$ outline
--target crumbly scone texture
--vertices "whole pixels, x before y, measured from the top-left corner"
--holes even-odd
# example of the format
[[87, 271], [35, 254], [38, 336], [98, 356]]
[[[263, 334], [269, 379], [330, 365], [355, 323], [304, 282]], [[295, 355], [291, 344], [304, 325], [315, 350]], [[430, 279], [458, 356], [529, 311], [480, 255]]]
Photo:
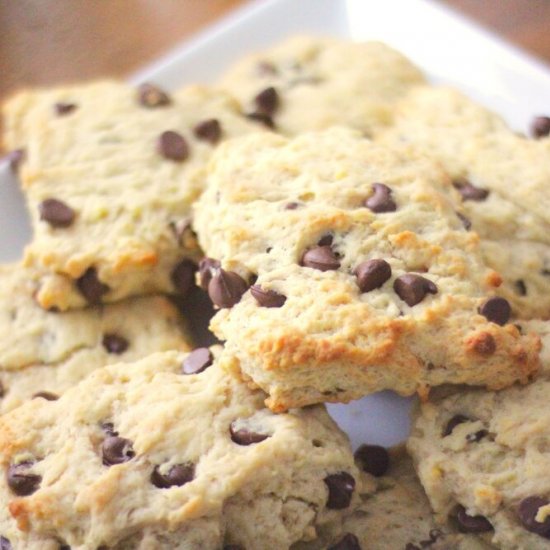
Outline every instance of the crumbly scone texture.
[[356, 43], [328, 38], [299, 36], [291, 38], [263, 52], [254, 54], [239, 61], [226, 72], [219, 84], [240, 99], [244, 112], [253, 112], [257, 109], [254, 100], [257, 94], [270, 87], [274, 87], [279, 97], [279, 104], [272, 117], [277, 130], [287, 135], [296, 135], [305, 131], [320, 130], [336, 125], [349, 126], [369, 134], [377, 128], [388, 124], [391, 120], [393, 103], [413, 86], [424, 82], [421, 72], [404, 56], [384, 44], [377, 42]]
[[[287, 550], [294, 542], [315, 539], [317, 527], [339, 529], [343, 515], [353, 512], [361, 486], [349, 442], [321, 405], [276, 415], [264, 407], [265, 395], [242, 384], [214, 364], [199, 374], [183, 375], [182, 362], [190, 356], [176, 352], [165, 352], [152, 355], [133, 364], [113, 365], [100, 369], [56, 401], [33, 400], [0, 418], [0, 460], [4, 472], [0, 479], [0, 535], [10, 540], [13, 550], [40, 550], [65, 543], [75, 550], [95, 550], [102, 545], [119, 550], [136, 549], [218, 550], [231, 543], [246, 548]], [[41, 477], [34, 493], [17, 497], [6, 482], [6, 468], [22, 461], [31, 461], [30, 473]], [[102, 446], [109, 437], [106, 426], [130, 444], [134, 454], [130, 460], [107, 467]], [[339, 509], [329, 505], [329, 486], [325, 479], [333, 475], [356, 479], [356, 487]], [[195, 470], [188, 482], [161, 489], [152, 476], [155, 469], [166, 477], [176, 464]], [[263, 441], [246, 445], [235, 443], [229, 428], [267, 437]]]
[[[94, 268], [99, 279], [109, 290], [100, 297], [106, 303], [132, 295], [175, 291], [170, 274], [183, 258], [197, 259], [201, 255], [189, 226], [190, 206], [202, 190], [205, 164], [216, 145], [195, 136], [194, 129], [199, 123], [213, 119], [219, 122], [222, 139], [261, 129], [260, 125], [241, 116], [237, 102], [222, 92], [193, 85], [169, 95], [169, 104], [147, 107], [140, 103], [138, 89], [123, 83], [104, 81], [84, 85], [20, 93], [5, 105], [5, 144], [8, 149], [25, 148], [25, 161], [19, 173], [33, 223], [34, 237], [25, 254], [26, 265], [45, 271], [37, 298], [42, 307], [64, 309], [84, 306], [86, 301], [74, 282], [90, 268]], [[41, 202], [52, 198], [62, 201], [74, 211], [74, 221], [67, 227], [53, 227], [41, 218], [39, 211]], [[175, 161], [159, 153], [157, 140], [164, 131], [176, 131], [187, 143], [187, 158]], [[74, 105], [73, 109], [63, 114], [57, 112], [56, 105]]]
[[[1, 387], [0, 412], [11, 410], [41, 391], [59, 395], [97, 369], [109, 364], [136, 360], [158, 351], [173, 350], [187, 351], [192, 349], [191, 339], [187, 333], [183, 319], [175, 307], [165, 297], [155, 296], [128, 299], [119, 303], [61, 313], [49, 312], [39, 307], [34, 298], [39, 284], [35, 273], [16, 264], [0, 266], [0, 333], [5, 335], [0, 341], [0, 383]], [[119, 347], [118, 351], [108, 342], [114, 338]]]
[[[524, 382], [538, 369], [538, 336], [521, 334], [513, 324], [499, 326], [477, 313], [479, 307], [495, 291], [501, 277], [485, 268], [479, 253], [477, 234], [465, 230], [450, 201], [437, 189], [450, 187], [445, 173], [425, 157], [380, 147], [352, 130], [337, 128], [322, 132], [305, 134], [291, 140], [271, 133], [241, 138], [221, 147], [210, 164], [208, 188], [195, 207], [195, 227], [205, 254], [220, 261], [223, 269], [239, 273], [245, 280], [257, 276], [256, 285], [286, 296], [283, 307], [261, 307], [248, 291], [235, 307], [220, 310], [210, 325], [218, 337], [225, 341], [224, 366], [240, 372], [270, 394], [268, 405], [276, 411], [322, 401], [344, 402], [381, 389], [392, 389], [402, 394], [425, 393], [433, 386], [451, 382], [502, 388], [518, 381]], [[437, 294], [427, 294], [421, 302], [410, 307], [393, 289], [396, 278], [410, 272], [420, 275], [437, 285]], [[379, 258], [391, 264], [392, 276], [379, 288], [361, 293], [353, 271], [360, 263]], [[300, 265], [303, 254], [327, 236], [341, 267], [325, 271]], [[390, 188], [397, 209], [393, 212], [375, 213], [363, 204], [372, 197], [375, 181]]]
[[[434, 509], [444, 522], [458, 504], [463, 505], [469, 514], [485, 516], [494, 528], [492, 541], [498, 547], [507, 550], [536, 550], [550, 548], [550, 540], [525, 529], [520, 518], [519, 505], [525, 499], [532, 496], [550, 499], [550, 483], [547, 479], [550, 462], [548, 451], [550, 436], [550, 407], [548, 401], [550, 389], [550, 327], [548, 322], [535, 321], [522, 324], [526, 328], [539, 330], [543, 341], [543, 367], [539, 378], [527, 386], [510, 388], [499, 392], [489, 392], [481, 390], [443, 391], [416, 411], [408, 447], [414, 458], [419, 476]], [[450, 420], [460, 415], [462, 419], [451, 431], [448, 427]]]
[[413, 146], [437, 159], [459, 185], [465, 181], [489, 192], [485, 198], [463, 200], [463, 208], [475, 231], [482, 237], [481, 249], [488, 265], [502, 274], [504, 282], [497, 292], [510, 301], [518, 318], [550, 318], [550, 200], [547, 189], [550, 178], [550, 139], [529, 139], [512, 131], [501, 118], [455, 90], [427, 86], [417, 88], [396, 105], [393, 125], [378, 132], [376, 139], [385, 144]]

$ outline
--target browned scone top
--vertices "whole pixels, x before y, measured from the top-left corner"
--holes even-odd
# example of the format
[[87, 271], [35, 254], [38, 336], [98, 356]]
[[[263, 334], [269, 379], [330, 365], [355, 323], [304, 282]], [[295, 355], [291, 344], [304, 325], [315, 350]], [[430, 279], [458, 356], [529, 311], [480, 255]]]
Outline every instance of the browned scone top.
[[344, 402], [381, 389], [391, 389], [406, 395], [417, 392], [425, 396], [431, 386], [449, 383], [479, 385], [497, 389], [528, 380], [538, 369], [539, 339], [509, 323], [510, 309], [506, 300], [493, 296], [501, 277], [484, 266], [478, 248], [478, 236], [465, 227], [464, 219], [449, 198], [454, 194], [446, 174], [428, 160], [409, 151], [396, 151], [374, 144], [353, 130], [337, 128], [321, 132], [305, 134], [291, 140], [271, 134], [244, 137], [222, 146], [211, 160], [207, 190], [195, 207], [195, 225], [201, 245], [211, 260], [201, 263], [201, 281], [220, 310], [211, 324], [216, 335], [226, 341], [223, 362], [268, 392], [270, 408], [280, 410], [322, 401]]

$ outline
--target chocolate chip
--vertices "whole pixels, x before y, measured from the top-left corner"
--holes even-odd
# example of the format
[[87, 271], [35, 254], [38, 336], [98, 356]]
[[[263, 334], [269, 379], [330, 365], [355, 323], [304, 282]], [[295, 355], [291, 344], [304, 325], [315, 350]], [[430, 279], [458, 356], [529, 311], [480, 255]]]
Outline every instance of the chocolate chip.
[[374, 183], [372, 186], [373, 194], [365, 202], [365, 206], [371, 210], [372, 212], [379, 213], [391, 212], [396, 211], [397, 207], [395, 202], [392, 197], [392, 190], [384, 184], [380, 183]]
[[110, 436], [117, 436], [118, 432], [114, 429], [114, 424], [111, 422], [104, 422], [99, 425], [104, 433]]
[[7, 161], [12, 172], [16, 172], [24, 159], [25, 155], [25, 149], [16, 149], [11, 151], [5, 155], [4, 160]]
[[197, 267], [195, 263], [187, 259], [182, 259], [174, 268], [171, 274], [171, 278], [174, 289], [180, 294], [184, 295], [188, 293], [194, 284], [194, 278]]
[[526, 296], [527, 294], [527, 289], [524, 280], [520, 279], [519, 279], [514, 282], [515, 289], [518, 295], [522, 296]]
[[405, 547], [405, 550], [420, 550], [422, 549], [418, 546], [412, 543], [407, 543]]
[[61, 103], [56, 103], [54, 106], [55, 113], [59, 116], [63, 116], [67, 115], [71, 113], [77, 109], [77, 105], [73, 103], [69, 103], [59, 102]]
[[130, 461], [135, 455], [135, 453], [132, 447], [132, 443], [130, 440], [117, 436], [109, 436], [103, 441], [102, 448], [103, 465], [110, 466], [120, 464]]
[[382, 286], [391, 277], [392, 272], [390, 264], [384, 260], [380, 259], [373, 259], [361, 263], [355, 268], [354, 273], [357, 279], [357, 283], [362, 293], [363, 292], [369, 292]]
[[128, 349], [129, 345], [128, 340], [121, 336], [113, 333], [108, 333], [104, 335], [102, 342], [103, 346], [106, 350], [109, 353], [118, 355], [123, 353]]
[[348, 533], [335, 544], [329, 547], [328, 550], [362, 550], [359, 541], [355, 535]]
[[102, 296], [110, 290], [109, 287], [101, 282], [94, 267], [89, 267], [81, 277], [76, 280], [76, 284], [79, 291], [90, 304], [97, 304], [101, 303]]
[[456, 212], [457, 216], [461, 221], [463, 225], [463, 226], [466, 230], [470, 230], [472, 226], [472, 224], [471, 220], [461, 213], [460, 212]]
[[334, 236], [330, 234], [326, 234], [319, 239], [317, 243], [318, 246], [330, 246], [333, 244]]
[[58, 395], [51, 392], [45, 391], [40, 391], [32, 395], [33, 399], [37, 398], [41, 398], [46, 400], [49, 401], [55, 401], [59, 399]]
[[40, 216], [40, 219], [46, 222], [51, 226], [55, 228], [64, 228], [69, 227], [73, 223], [75, 216], [74, 210], [65, 203], [57, 199], [50, 198], [41, 202], [38, 207]]
[[325, 478], [324, 481], [328, 489], [328, 493], [327, 508], [332, 509], [343, 509], [349, 507], [356, 484], [355, 480], [348, 472], [338, 472], [340, 473], [330, 475]]
[[182, 373], [188, 375], [197, 374], [207, 369], [213, 362], [213, 356], [211, 352], [208, 348], [197, 348], [190, 353], [184, 360], [182, 364]]
[[42, 480], [40, 475], [30, 473], [29, 470], [33, 465], [33, 461], [25, 461], [17, 464], [10, 465], [7, 472], [7, 484], [14, 493], [19, 496], [27, 496], [32, 494], [37, 491]]
[[469, 420], [471, 419], [461, 414], [457, 414], [450, 419], [445, 428], [443, 432], [442, 437], [448, 436], [453, 432], [454, 428], [460, 424], [471, 421]]
[[464, 533], [482, 533], [494, 530], [491, 524], [487, 519], [487, 518], [481, 515], [473, 516], [468, 515], [464, 507], [459, 505], [456, 515], [456, 519], [458, 524], [459, 530]]
[[162, 489], [166, 489], [175, 486], [180, 487], [194, 479], [195, 471], [195, 466], [191, 463], [175, 464], [170, 468], [166, 474], [162, 474], [159, 470], [159, 466], [156, 465], [151, 475], [151, 483], [157, 487]]
[[0, 398], [1, 398], [5, 397], [6, 391], [6, 389], [3, 383], [0, 380]]
[[217, 119], [208, 119], [196, 125], [193, 131], [196, 138], [200, 140], [206, 141], [214, 145], [220, 140], [221, 136], [221, 125]]
[[301, 206], [301, 203], [295, 202], [290, 202], [285, 205], [285, 210], [294, 210]]
[[[69, 545], [63, 544], [59, 546], [58, 550], [71, 550], [71, 547]], [[0, 549], [1, 550], [1, 547]]]
[[221, 267], [221, 263], [217, 260], [210, 258], [206, 257], [199, 261], [200, 286], [205, 290], [208, 290], [208, 286], [211, 279], [216, 270]]
[[230, 308], [239, 302], [242, 296], [248, 289], [248, 285], [245, 280], [236, 273], [231, 271], [225, 271], [220, 267], [212, 276], [208, 286], [208, 293], [213, 304], [221, 308]]
[[253, 444], [259, 443], [265, 440], [271, 436], [259, 433], [253, 431], [246, 428], [236, 428], [235, 423], [236, 422], [232, 422], [229, 429], [232, 441], [237, 444], [243, 446], [247, 446]]
[[501, 326], [506, 324], [509, 320], [511, 313], [511, 309], [510, 305], [506, 299], [499, 297], [491, 297], [485, 301], [479, 309], [479, 313], [483, 315], [488, 320]]
[[322, 271], [337, 270], [340, 266], [340, 262], [333, 251], [330, 246], [317, 246], [306, 251], [303, 255], [301, 259], [300, 265]]
[[266, 114], [262, 113], [249, 113], [245, 115], [249, 119], [255, 122], [258, 122], [270, 129], [274, 129], [275, 125], [272, 117]]
[[550, 503], [546, 498], [535, 496], [531, 496], [522, 500], [519, 505], [518, 512], [519, 518], [524, 528], [527, 530], [545, 538], [550, 539], [550, 516], [547, 516], [543, 522], [536, 521], [536, 517], [540, 508], [549, 505]]
[[399, 276], [394, 282], [393, 288], [397, 295], [411, 307], [421, 302], [425, 298], [427, 294], [437, 294], [438, 290], [436, 285], [428, 279], [416, 274], [409, 273]]
[[166, 92], [154, 85], [145, 82], [138, 87], [138, 101], [143, 107], [153, 108], [165, 106], [170, 104], [170, 98]]
[[273, 290], [266, 290], [262, 289], [260, 285], [253, 285], [250, 289], [252, 295], [260, 306], [270, 308], [279, 308], [283, 306], [286, 301], [287, 297]]
[[484, 429], [483, 429], [473, 433], [469, 434], [466, 436], [466, 440], [470, 443], [474, 443], [478, 442], [482, 439], [488, 435], [488, 431]]
[[474, 201], [482, 201], [486, 199], [489, 195], [489, 191], [485, 189], [474, 186], [472, 183], [466, 180], [459, 180], [453, 182], [453, 186], [457, 189], [461, 196], [463, 201], [471, 200]]
[[546, 116], [538, 116], [533, 119], [531, 126], [531, 135], [535, 138], [540, 138], [548, 136], [550, 133], [550, 117]]
[[0, 536], [0, 550], [12, 550], [12, 546], [10, 540], [2, 536]]
[[374, 476], [379, 477], [385, 474], [389, 468], [390, 460], [389, 453], [384, 447], [376, 445], [370, 445], [364, 444], [357, 449], [354, 455], [355, 459], [358, 463], [362, 470]]
[[254, 99], [254, 103], [256, 107], [256, 113], [261, 113], [265, 115], [272, 116], [276, 111], [279, 105], [279, 97], [277, 92], [274, 87], [268, 87], [256, 95]]
[[245, 550], [242, 546], [238, 545], [224, 545], [223, 548], [223, 550]]
[[159, 137], [157, 143], [157, 150], [164, 158], [178, 162], [186, 160], [189, 155], [189, 147], [184, 137], [180, 134], [174, 131], [164, 131]]

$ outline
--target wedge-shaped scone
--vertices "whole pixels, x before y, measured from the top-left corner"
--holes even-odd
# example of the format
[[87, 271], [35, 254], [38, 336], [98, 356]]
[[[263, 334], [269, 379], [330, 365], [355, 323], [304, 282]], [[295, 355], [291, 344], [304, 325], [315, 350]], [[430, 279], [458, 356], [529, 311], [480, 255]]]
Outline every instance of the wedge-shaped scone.
[[542, 550], [550, 547], [550, 483], [548, 476], [550, 457], [548, 450], [550, 443], [550, 407], [548, 397], [550, 390], [550, 324], [538, 321], [523, 324], [524, 329], [539, 329], [543, 340], [543, 364], [541, 376], [528, 386], [510, 388], [499, 392], [489, 392], [481, 390], [446, 391], [438, 390], [431, 402], [423, 404], [417, 412], [408, 446], [415, 460], [418, 473], [433, 507], [442, 520], [456, 517], [457, 511], [473, 516], [471, 522], [490, 535], [496, 547], [508, 550]]
[[[269, 405], [275, 411], [322, 401], [346, 401], [383, 389], [392, 389], [402, 394], [427, 393], [431, 385], [462, 383], [501, 388], [518, 381], [525, 382], [537, 369], [539, 340], [533, 335], [522, 336], [514, 325], [508, 324], [509, 306], [505, 299], [493, 297], [501, 277], [485, 268], [478, 250], [478, 235], [466, 230], [449, 201], [437, 189], [450, 186], [445, 173], [427, 159], [375, 145], [354, 131], [337, 128], [323, 132], [305, 134], [292, 140], [272, 134], [244, 137], [220, 148], [210, 167], [208, 188], [196, 206], [195, 225], [202, 248], [213, 261], [202, 262], [202, 280], [215, 304], [223, 308], [211, 322], [215, 334], [226, 342], [224, 361], [270, 394]], [[247, 285], [256, 277], [253, 287], [247, 292]]]
[[193, 260], [199, 257], [196, 241], [189, 229], [190, 206], [202, 190], [205, 164], [218, 143], [226, 138], [261, 129], [260, 125], [241, 116], [236, 102], [222, 92], [198, 87], [186, 88], [169, 96], [159, 89], [149, 86], [138, 88], [115, 82], [100, 82], [80, 86], [22, 93], [7, 103], [4, 110], [6, 127], [5, 144], [8, 149], [25, 148], [25, 160], [19, 173], [34, 226], [34, 238], [25, 255], [25, 264], [46, 271], [36, 298], [43, 307], [63, 309], [82, 306], [88, 303], [111, 302], [132, 295], [159, 292], [186, 292], [193, 278]]
[[33, 273], [17, 264], [0, 266], [0, 386], [1, 390], [0, 412], [5, 412], [32, 398], [55, 399], [95, 370], [108, 364], [136, 360], [155, 352], [175, 349], [185, 351], [192, 348], [182, 319], [175, 307], [165, 297], [155, 296], [130, 299], [115, 304], [62, 313], [48, 312], [39, 307], [34, 298], [38, 285]]
[[102, 368], [54, 402], [34, 400], [0, 418], [0, 456], [3, 473], [0, 477], [0, 534], [11, 542], [13, 550], [43, 550], [65, 544], [80, 550], [94, 550], [102, 546], [114, 549], [218, 550], [233, 545], [243, 548], [286, 550], [295, 542], [315, 539], [317, 528], [339, 529], [343, 515], [353, 512], [361, 489], [349, 442], [321, 406], [276, 415], [264, 407], [265, 394], [248, 388], [217, 366], [218, 349], [199, 348], [190, 354], [167, 352], [152, 355], [133, 364], [121, 364]]
[[283, 134], [294, 135], [310, 130], [320, 130], [336, 125], [346, 125], [368, 133], [390, 121], [393, 103], [413, 86], [425, 82], [420, 71], [408, 60], [398, 52], [379, 42], [354, 43], [349, 41], [316, 37], [293, 37], [266, 51], [252, 55], [236, 63], [222, 78], [220, 85], [232, 92], [241, 102], [245, 111], [252, 117], [272, 125]]
[[502, 274], [504, 281], [498, 293], [510, 301], [516, 314], [525, 318], [550, 318], [550, 194], [547, 189], [550, 178], [550, 139], [533, 140], [516, 134], [497, 116], [458, 92], [443, 88], [419, 87], [396, 105], [394, 125], [377, 135], [377, 139], [386, 144], [414, 146], [438, 160], [450, 174], [461, 196], [464, 209], [473, 229], [482, 237], [481, 250], [488, 265]]

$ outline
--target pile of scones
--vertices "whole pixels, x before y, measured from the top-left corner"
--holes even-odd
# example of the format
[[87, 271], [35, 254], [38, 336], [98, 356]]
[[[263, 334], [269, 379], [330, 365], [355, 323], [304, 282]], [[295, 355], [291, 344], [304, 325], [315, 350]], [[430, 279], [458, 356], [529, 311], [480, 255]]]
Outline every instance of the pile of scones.
[[[136, 88], [123, 82], [107, 81], [19, 93], [3, 105], [3, 145], [25, 196], [34, 234], [20, 262], [0, 267], [0, 550], [417, 550], [550, 549], [550, 172], [550, 117], [536, 117], [528, 137], [514, 132], [501, 118], [453, 89], [432, 86], [407, 58], [379, 42], [358, 43], [319, 37], [296, 37], [239, 61], [213, 87], [193, 86], [170, 92], [148, 82]], [[325, 409], [324, 402], [343, 403], [386, 389], [418, 397], [407, 447], [388, 449], [366, 442], [355, 451]], [[202, 312], [187, 306], [186, 296], [203, 292], [216, 309], [209, 328], [221, 344], [197, 348], [191, 335]], [[366, 425], [376, 420], [365, 416], [356, 420]]]

